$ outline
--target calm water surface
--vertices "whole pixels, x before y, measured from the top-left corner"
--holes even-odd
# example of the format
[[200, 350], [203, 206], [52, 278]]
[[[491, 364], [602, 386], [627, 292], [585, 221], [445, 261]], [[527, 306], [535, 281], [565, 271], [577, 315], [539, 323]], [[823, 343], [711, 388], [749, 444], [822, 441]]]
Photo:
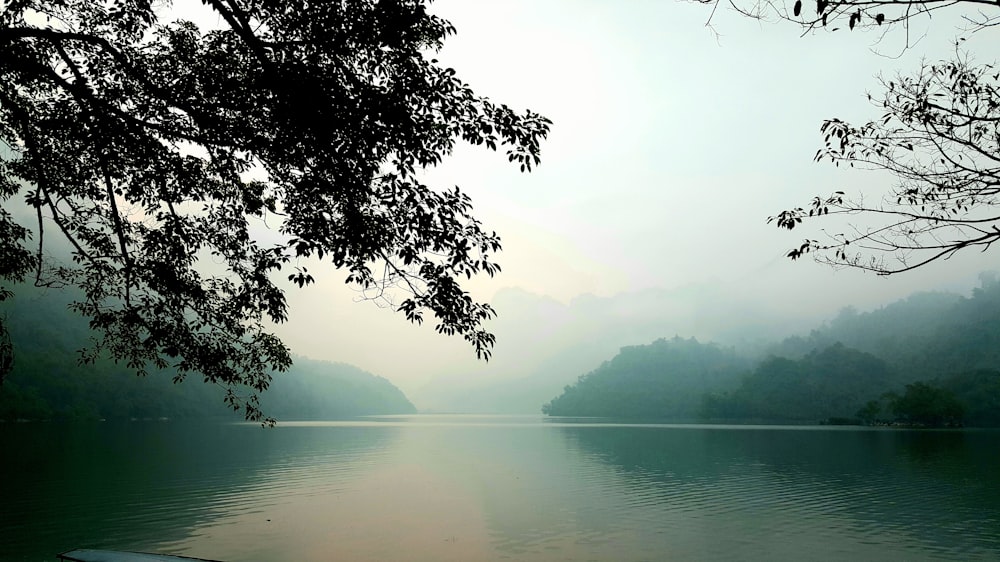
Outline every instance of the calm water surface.
[[194, 425], [150, 422], [115, 425], [0, 424], [0, 560], [52, 560], [56, 552], [81, 547], [168, 552], [230, 561], [405, 560], [1000, 560], [1000, 431], [915, 431], [814, 428], [637, 425], [543, 420], [536, 417], [409, 416], [326, 423], [285, 423], [269, 431], [250, 424]]

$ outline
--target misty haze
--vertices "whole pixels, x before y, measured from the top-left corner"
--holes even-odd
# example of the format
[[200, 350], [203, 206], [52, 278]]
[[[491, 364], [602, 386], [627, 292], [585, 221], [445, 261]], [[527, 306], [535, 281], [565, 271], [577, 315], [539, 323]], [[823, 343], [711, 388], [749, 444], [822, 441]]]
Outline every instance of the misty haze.
[[0, 1], [0, 560], [81, 562], [495, 560], [1000, 560], [1000, 267], [1000, 78], [995, 71], [1000, 10], [988, 3], [822, 1], [362, 0], [343, 2], [236, 0]]

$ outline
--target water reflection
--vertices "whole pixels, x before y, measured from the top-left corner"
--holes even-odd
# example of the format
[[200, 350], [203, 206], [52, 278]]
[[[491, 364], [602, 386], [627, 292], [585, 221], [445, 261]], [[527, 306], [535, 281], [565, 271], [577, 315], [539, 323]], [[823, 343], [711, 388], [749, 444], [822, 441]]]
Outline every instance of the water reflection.
[[[266, 431], [256, 426], [215, 424], [197, 425], [136, 423], [128, 424], [41, 424], [5, 425], [0, 433], [0, 449], [5, 455], [0, 467], [0, 527], [4, 532], [3, 559], [20, 560], [50, 559], [54, 553], [76, 547], [148, 550], [177, 545], [232, 514], [258, 514], [290, 494], [309, 494], [311, 489], [296, 486], [324, 471], [341, 471], [334, 481], [347, 482], [350, 475], [362, 474], [392, 442], [397, 428], [373, 428], [363, 434], [344, 428], [323, 431], [303, 429]], [[180, 553], [189, 550], [178, 546], [169, 550]], [[211, 557], [211, 552], [200, 552], [202, 557]]]
[[676, 538], [703, 537], [692, 554], [779, 559], [880, 558], [890, 554], [911, 559], [995, 559], [1000, 553], [1000, 479], [996, 473], [998, 434], [994, 432], [937, 432], [700, 428], [561, 427], [565, 440], [583, 456], [613, 469], [621, 476], [620, 488], [607, 494], [627, 498], [621, 509], [623, 518], [649, 507], [665, 532], [661, 548], [671, 548]]
[[337, 560], [791, 560], [870, 559], [1000, 560], [1000, 432], [917, 432], [607, 424], [504, 417], [410, 416], [347, 422], [288, 424], [266, 431], [251, 425], [4, 426], [0, 435], [5, 462], [0, 464], [0, 511], [6, 560], [42, 560], [61, 550], [80, 546], [166, 551], [232, 561]]

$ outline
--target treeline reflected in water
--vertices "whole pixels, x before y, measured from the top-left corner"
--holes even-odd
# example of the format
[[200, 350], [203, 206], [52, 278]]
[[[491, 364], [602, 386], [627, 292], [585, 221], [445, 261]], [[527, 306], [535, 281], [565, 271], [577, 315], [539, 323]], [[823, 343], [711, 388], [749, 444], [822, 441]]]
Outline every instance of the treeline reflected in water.
[[[278, 428], [268, 431], [251, 425], [215, 424], [188, 425], [171, 423], [144, 422], [123, 424], [7, 424], [0, 428], [0, 446], [4, 460], [0, 465], [0, 528], [3, 532], [2, 560], [52, 560], [56, 553], [78, 547], [149, 551], [163, 548], [181, 554], [188, 549], [172, 544], [185, 542], [192, 533], [201, 533], [225, 516], [264, 509], [270, 504], [287, 501], [289, 495], [318, 492], [313, 488], [297, 486], [307, 479], [345, 486], [389, 447], [398, 428], [378, 427], [362, 433], [341, 427]], [[260, 549], [256, 544], [243, 545], [250, 552]]]
[[664, 522], [662, 552], [672, 552], [674, 537], [702, 536], [700, 544], [693, 544], [687, 553], [749, 559], [830, 559], [903, 557], [907, 559], [997, 559], [1000, 555], [1000, 432], [867, 431], [789, 428], [678, 428], [576, 427], [560, 427], [568, 443], [591, 462], [611, 466], [618, 475], [618, 490], [605, 493], [626, 498], [621, 507], [624, 516], [647, 510], [650, 518]]

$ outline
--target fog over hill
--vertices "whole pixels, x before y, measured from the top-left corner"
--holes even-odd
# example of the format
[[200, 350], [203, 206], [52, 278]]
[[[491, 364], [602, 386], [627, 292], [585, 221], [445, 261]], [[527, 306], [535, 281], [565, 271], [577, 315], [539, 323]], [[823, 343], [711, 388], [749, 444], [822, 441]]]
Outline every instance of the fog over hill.
[[[762, 355], [786, 337], [806, 334], [838, 316], [841, 309], [863, 311], [879, 308], [908, 297], [904, 294], [860, 294], [852, 301], [837, 296], [837, 287], [817, 288], [817, 301], [831, 294], [830, 306], [796, 314], [777, 294], [748, 299], [747, 294], [761, 289], [722, 281], [670, 289], [649, 289], [604, 297], [585, 295], [566, 303], [518, 289], [499, 290], [492, 304], [501, 314], [491, 325], [498, 339], [494, 357], [488, 364], [464, 363], [444, 372], [421, 387], [410, 389], [406, 392], [421, 411], [488, 413], [537, 413], [542, 404], [559, 394], [565, 386], [615, 356], [622, 347], [678, 336], [730, 346], [748, 356]], [[970, 288], [977, 283], [975, 274], [960, 282], [953, 282], [948, 288]]]
[[494, 357], [489, 364], [475, 364], [440, 375], [427, 384], [408, 393], [418, 408], [428, 411], [510, 413], [537, 413], [541, 405], [582, 374], [597, 367], [623, 347], [678, 335], [722, 342], [743, 347], [756, 347], [816, 324], [816, 318], [807, 317], [795, 322], [780, 319], [765, 306], [754, 301], [737, 301], [720, 286], [707, 284], [670, 290], [650, 289], [608, 297], [581, 296], [566, 304], [518, 289], [500, 291], [492, 304], [503, 312], [491, 326], [498, 338]]
[[[170, 369], [150, 369], [146, 376], [137, 378], [135, 370], [100, 356], [92, 363], [80, 363], [78, 349], [86, 345], [91, 334], [86, 319], [70, 311], [66, 305], [77, 295], [72, 290], [56, 291], [21, 285], [16, 288], [19, 297], [0, 304], [0, 314], [9, 326], [14, 352], [14, 366], [0, 387], [0, 420], [31, 419], [196, 419], [217, 418], [241, 421], [223, 402], [224, 389], [220, 385], [204, 384], [199, 376], [190, 376], [181, 384], [171, 382], [176, 372]], [[349, 418], [353, 416], [414, 413], [415, 409], [404, 394], [388, 380], [349, 364], [317, 360], [296, 356], [289, 371], [276, 374], [269, 388], [260, 398], [263, 411], [281, 421]]]

